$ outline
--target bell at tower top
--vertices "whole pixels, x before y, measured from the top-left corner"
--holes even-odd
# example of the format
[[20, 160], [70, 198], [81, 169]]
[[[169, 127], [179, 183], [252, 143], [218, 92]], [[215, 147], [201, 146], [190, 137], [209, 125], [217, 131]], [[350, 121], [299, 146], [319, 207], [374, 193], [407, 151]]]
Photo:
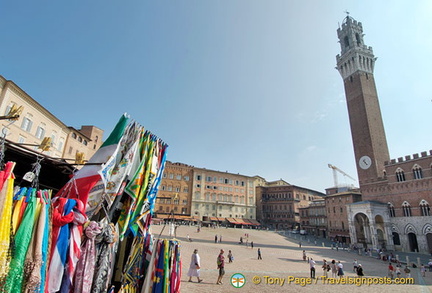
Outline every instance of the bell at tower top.
[[363, 35], [364, 37], [362, 23], [358, 22], [348, 15], [342, 22], [342, 27], [338, 28], [337, 32], [338, 34], [339, 40], [341, 47], [342, 54], [343, 54], [351, 49], [356, 48], [363, 48], [368, 49], [364, 44]]
[[336, 56], [337, 62], [337, 68], [344, 79], [359, 70], [368, 73], [373, 73], [374, 64], [376, 59], [373, 53], [372, 47], [364, 45], [364, 38], [362, 23], [355, 20], [348, 14], [344, 19], [341, 26], [336, 30], [341, 48], [341, 54]]

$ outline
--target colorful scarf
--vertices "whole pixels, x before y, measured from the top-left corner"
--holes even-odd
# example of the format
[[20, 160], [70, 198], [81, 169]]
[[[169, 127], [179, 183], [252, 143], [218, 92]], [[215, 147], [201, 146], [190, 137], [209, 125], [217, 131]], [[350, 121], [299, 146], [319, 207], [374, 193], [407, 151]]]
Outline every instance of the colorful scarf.
[[[46, 202], [41, 198], [37, 198], [37, 209], [35, 217], [35, 226], [33, 230], [32, 241], [27, 252], [24, 267], [24, 282], [25, 286], [24, 291], [27, 292], [34, 292], [39, 289], [41, 278], [42, 256], [42, 251], [44, 231], [48, 227], [45, 227], [46, 219]], [[38, 194], [42, 193], [38, 190]]]
[[12, 292], [11, 290], [17, 292], [21, 291], [24, 272], [24, 263], [27, 251], [32, 237], [32, 233], [34, 224], [34, 220], [36, 211], [36, 204], [37, 199], [35, 196], [36, 190], [32, 188], [32, 193], [25, 211], [24, 216], [15, 236], [15, 242], [14, 255], [12, 260], [10, 264], [10, 270], [6, 281], [5, 288], [7, 292]]
[[116, 244], [115, 244], [118, 240], [118, 232], [115, 227], [112, 223], [110, 224], [102, 224], [103, 230], [101, 234], [96, 237], [96, 243], [98, 243], [98, 253], [96, 266], [93, 283], [91, 291], [92, 293], [96, 293], [107, 292], [111, 279], [113, 265], [114, 263], [114, 253], [116, 249]]
[[86, 293], [90, 292], [93, 280], [95, 266], [96, 260], [96, 254], [95, 237], [102, 232], [102, 229], [97, 222], [91, 221], [85, 229], [85, 234], [86, 238], [82, 245], [81, 252], [81, 256], [77, 264], [75, 275], [74, 288], [74, 293]]
[[76, 201], [72, 199], [59, 198], [54, 202], [53, 219], [53, 229], [51, 253], [51, 258], [47, 283], [48, 287], [48, 292], [56, 292], [60, 290], [63, 276], [65, 272], [66, 262], [68, 252], [70, 233], [68, 224], [74, 220], [74, 214], [72, 210], [76, 204]]

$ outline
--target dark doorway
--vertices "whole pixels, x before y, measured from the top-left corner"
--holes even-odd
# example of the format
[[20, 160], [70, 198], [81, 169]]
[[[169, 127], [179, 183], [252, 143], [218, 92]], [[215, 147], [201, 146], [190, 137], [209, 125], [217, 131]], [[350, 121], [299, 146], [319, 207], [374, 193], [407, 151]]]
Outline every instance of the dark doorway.
[[408, 233], [408, 238], [410, 251], [413, 252], [418, 252], [418, 245], [416, 235], [413, 233]]
[[394, 245], [401, 245], [400, 238], [399, 234], [396, 232], [394, 232], [392, 233], [393, 237], [393, 241]]
[[432, 233], [428, 233], [427, 235], [426, 233], [426, 237], [428, 248], [429, 253], [432, 254]]

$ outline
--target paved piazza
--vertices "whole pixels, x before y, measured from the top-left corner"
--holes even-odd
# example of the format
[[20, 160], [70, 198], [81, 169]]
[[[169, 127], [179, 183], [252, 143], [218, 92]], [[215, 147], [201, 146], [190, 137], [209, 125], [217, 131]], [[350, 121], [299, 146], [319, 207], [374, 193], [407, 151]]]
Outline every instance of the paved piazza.
[[[344, 266], [345, 277], [347, 282], [356, 282], [352, 264], [355, 258], [362, 264], [366, 278], [376, 278], [387, 277], [387, 269], [388, 263], [366, 256], [360, 256], [351, 252], [331, 250], [327, 247], [317, 246], [307, 243], [302, 243], [301, 249], [298, 243], [274, 232], [249, 229], [219, 228], [212, 228], [202, 227], [199, 234], [195, 226], [179, 226], [176, 232], [177, 238], [181, 240], [182, 270], [181, 292], [273, 292], [292, 292], [298, 290], [302, 292], [425, 292], [432, 292], [432, 273], [427, 270], [425, 278], [421, 277], [419, 268], [411, 268], [411, 274], [414, 279], [414, 285], [406, 285], [386, 284], [380, 285], [330, 284], [331, 280], [326, 283], [320, 278], [323, 274], [322, 265], [322, 259], [341, 261]], [[195, 248], [198, 249], [201, 260], [201, 272], [202, 283], [197, 283], [195, 276], [192, 282], [188, 282], [188, 272], [191, 255]], [[216, 259], [220, 249], [224, 249], [226, 258], [225, 273], [222, 286], [216, 283], [218, 273]], [[302, 249], [306, 251], [308, 257], [312, 257], [316, 262], [316, 279], [309, 279], [310, 273], [309, 264], [302, 260]], [[230, 283], [231, 276], [237, 273], [242, 274], [245, 278], [245, 284], [240, 288], [236, 288]], [[238, 244], [241, 236], [245, 239], [245, 234], [249, 234], [249, 242], [254, 241], [254, 249]], [[152, 225], [152, 233], [157, 237], [162, 230], [163, 225]], [[165, 226], [160, 238], [170, 238], [168, 226]], [[234, 258], [233, 263], [228, 263], [227, 256], [228, 250], [232, 251]], [[222, 236], [222, 243], [214, 242], [215, 235]], [[261, 248], [262, 260], [257, 259], [257, 248]], [[301, 285], [300, 282], [311, 282], [312, 284]], [[193, 241], [189, 242], [186, 238], [188, 234]], [[293, 280], [289, 284], [288, 280]], [[296, 280], [300, 284], [295, 284]]]

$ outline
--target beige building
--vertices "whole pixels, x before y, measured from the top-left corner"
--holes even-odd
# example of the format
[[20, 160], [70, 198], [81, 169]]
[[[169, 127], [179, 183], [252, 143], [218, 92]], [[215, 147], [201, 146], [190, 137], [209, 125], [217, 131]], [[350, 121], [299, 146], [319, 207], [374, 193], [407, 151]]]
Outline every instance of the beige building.
[[[93, 126], [84, 126], [79, 131], [67, 126], [17, 85], [13, 81], [7, 80], [2, 76], [0, 76], [0, 115], [5, 116], [9, 114], [11, 107], [22, 109], [16, 121], [12, 121], [5, 119], [0, 120], [1, 131], [7, 141], [19, 144], [31, 149], [38, 151], [42, 151], [39, 147], [45, 138], [51, 138], [51, 147], [47, 150], [43, 151], [43, 154], [55, 158], [65, 158], [74, 160], [77, 152], [83, 153], [85, 159], [89, 159], [96, 151], [102, 143], [102, 139], [103, 131]], [[68, 162], [73, 163], [73, 161]]]
[[234, 219], [256, 219], [255, 192], [254, 178], [238, 174], [217, 171], [194, 167], [183, 163], [174, 163], [167, 161], [157, 199], [155, 209], [155, 216], [158, 218], [166, 218], [170, 216], [177, 220], [189, 220], [225, 223], [232, 221]]
[[214, 217], [225, 219], [225, 218], [248, 219], [256, 219], [255, 196], [255, 192], [254, 177], [205, 169], [206, 168], [193, 168], [192, 200], [191, 211], [193, 216], [197, 216], [200, 220], [209, 221], [215, 220]]

